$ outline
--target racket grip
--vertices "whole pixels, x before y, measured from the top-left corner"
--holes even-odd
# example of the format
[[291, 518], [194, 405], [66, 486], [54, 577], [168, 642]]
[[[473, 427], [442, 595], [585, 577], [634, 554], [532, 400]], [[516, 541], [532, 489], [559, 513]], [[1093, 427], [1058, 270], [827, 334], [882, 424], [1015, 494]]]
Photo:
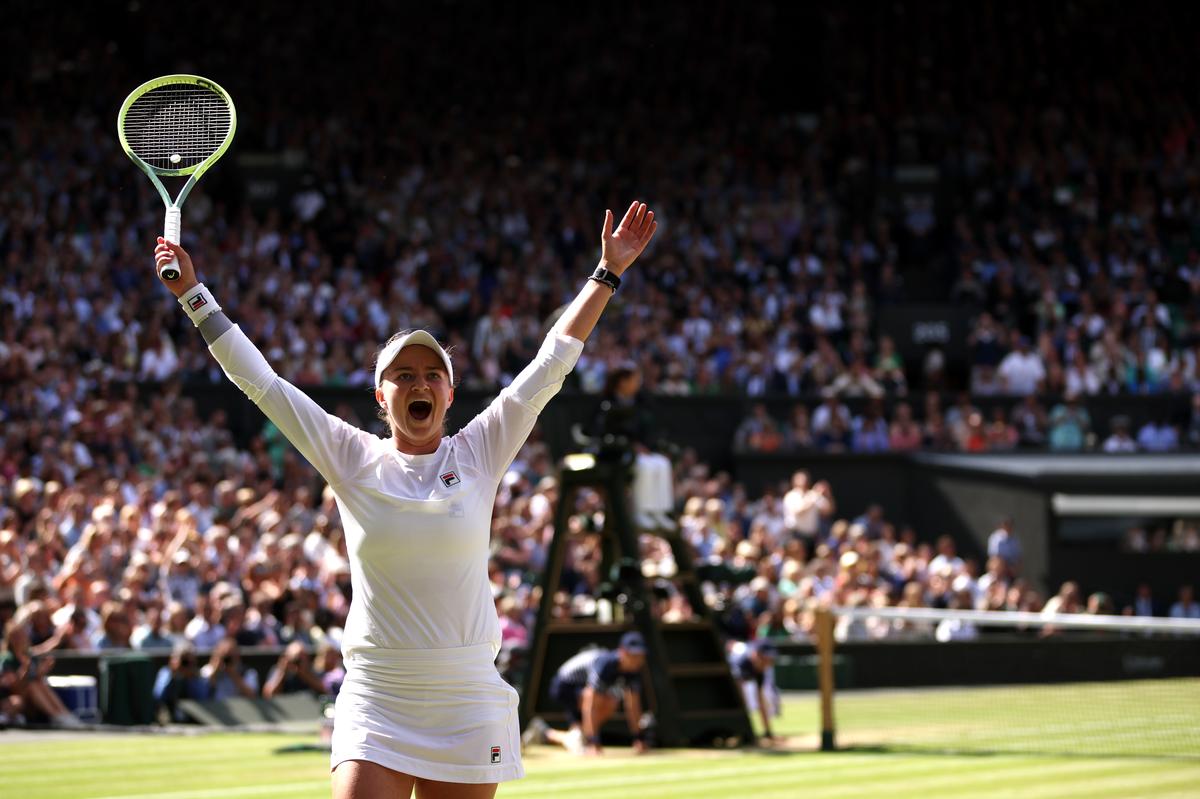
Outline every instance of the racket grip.
[[[176, 206], [169, 206], [166, 210], [164, 226], [164, 238], [168, 241], [176, 244], [180, 243], [181, 225], [181, 209]], [[177, 280], [181, 275], [177, 259], [173, 259], [168, 263], [164, 264], [159, 271], [160, 278], [169, 281]]]

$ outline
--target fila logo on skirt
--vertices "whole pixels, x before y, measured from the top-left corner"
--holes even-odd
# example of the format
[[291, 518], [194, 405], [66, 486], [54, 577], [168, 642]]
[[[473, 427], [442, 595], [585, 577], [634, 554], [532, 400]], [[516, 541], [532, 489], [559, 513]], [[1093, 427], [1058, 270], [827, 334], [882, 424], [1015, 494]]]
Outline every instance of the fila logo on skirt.
[[446, 487], [451, 487], [460, 483], [461, 481], [459, 477], [455, 471], [449, 471], [440, 475], [440, 479]]
[[501, 763], [501, 747], [497, 746], [492, 746], [490, 752], [490, 762], [493, 764], [497, 764]]

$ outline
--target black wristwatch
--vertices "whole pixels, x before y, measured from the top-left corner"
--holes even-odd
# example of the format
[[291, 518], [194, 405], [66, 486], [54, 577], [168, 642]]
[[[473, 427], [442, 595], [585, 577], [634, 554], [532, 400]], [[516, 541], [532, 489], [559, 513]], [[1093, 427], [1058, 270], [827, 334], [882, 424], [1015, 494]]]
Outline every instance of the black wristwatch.
[[589, 280], [594, 280], [610, 288], [614, 294], [619, 288], [621, 281], [619, 276], [602, 266], [597, 266], [593, 274], [589, 276]]

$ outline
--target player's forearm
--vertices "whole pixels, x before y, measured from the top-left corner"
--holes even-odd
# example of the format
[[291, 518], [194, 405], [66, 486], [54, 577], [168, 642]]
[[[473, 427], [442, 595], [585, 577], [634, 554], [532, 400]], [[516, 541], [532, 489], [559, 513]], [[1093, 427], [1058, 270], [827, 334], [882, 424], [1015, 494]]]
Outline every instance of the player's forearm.
[[234, 325], [222, 311], [218, 311], [204, 319], [198, 327], [206, 343], [210, 346], [224, 333]]
[[614, 292], [608, 287], [594, 280], [589, 279], [576, 297], [565, 310], [555, 326], [559, 332], [581, 341], [588, 339]]

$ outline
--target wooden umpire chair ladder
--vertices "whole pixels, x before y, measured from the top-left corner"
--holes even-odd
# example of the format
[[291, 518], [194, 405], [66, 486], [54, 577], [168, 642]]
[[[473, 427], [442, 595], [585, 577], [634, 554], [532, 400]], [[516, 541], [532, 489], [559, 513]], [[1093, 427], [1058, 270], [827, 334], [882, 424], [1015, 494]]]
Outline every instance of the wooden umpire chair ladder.
[[[689, 549], [678, 533], [660, 533], [670, 544], [677, 567], [677, 578], [695, 614], [695, 621], [665, 624], [653, 616], [651, 590], [641, 572], [637, 532], [626, 495], [632, 471], [626, 462], [597, 459], [590, 455], [572, 455], [565, 458], [559, 476], [559, 498], [554, 521], [554, 533], [540, 584], [542, 592], [523, 688], [519, 719], [523, 730], [535, 715], [552, 722], [564, 722], [567, 714], [548, 696], [549, 684], [560, 665], [589, 644], [615, 648], [622, 634], [633, 629], [642, 633], [647, 647], [647, 664], [643, 679], [643, 704], [655, 714], [654, 745], [662, 747], [733, 745], [752, 742], [755, 736], [742, 692], [731, 672], [720, 635], [705, 602]], [[623, 607], [623, 619], [608, 623], [555, 620], [550, 616], [559, 587], [569, 535], [568, 522], [578, 491], [590, 488], [600, 493], [605, 504], [601, 577], [625, 598], [623, 604], [614, 602], [614, 617]], [[605, 727], [613, 737], [629, 736], [620, 714]]]

